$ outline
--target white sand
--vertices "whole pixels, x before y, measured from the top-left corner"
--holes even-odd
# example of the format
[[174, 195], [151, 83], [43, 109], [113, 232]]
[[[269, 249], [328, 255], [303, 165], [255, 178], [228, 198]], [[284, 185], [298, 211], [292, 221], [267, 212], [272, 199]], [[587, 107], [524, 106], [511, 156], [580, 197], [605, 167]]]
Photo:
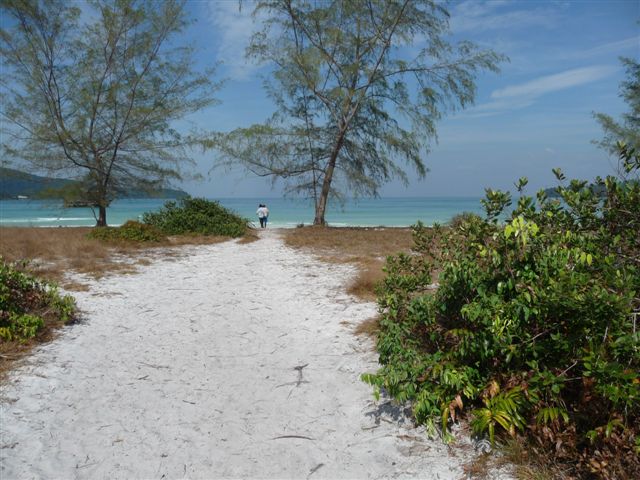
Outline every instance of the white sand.
[[354, 271], [351, 266], [326, 264], [284, 246], [276, 231], [264, 231], [262, 240], [245, 246], [234, 242], [183, 249], [189, 254], [174, 260], [161, 258], [134, 275], [114, 276], [92, 284], [89, 292], [74, 293], [85, 318], [82, 323], [67, 327], [59, 339], [39, 349], [2, 390], [2, 436], [0, 440], [0, 479], [20, 478], [402, 478], [457, 479], [463, 477], [461, 466], [470, 456], [425, 438], [423, 430], [415, 429], [388, 404], [373, 402], [371, 388], [359, 380], [360, 374], [378, 368], [370, 341], [353, 335], [353, 326], [375, 314], [375, 304], [358, 302], [344, 293], [344, 286]]

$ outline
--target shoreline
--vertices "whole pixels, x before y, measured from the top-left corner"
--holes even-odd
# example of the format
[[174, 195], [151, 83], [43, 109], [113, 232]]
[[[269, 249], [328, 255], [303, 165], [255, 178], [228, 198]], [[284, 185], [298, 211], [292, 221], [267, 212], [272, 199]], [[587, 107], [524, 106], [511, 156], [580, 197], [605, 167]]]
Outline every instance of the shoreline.
[[[420, 198], [407, 197], [405, 198], [362, 199], [358, 202], [347, 202], [343, 208], [338, 205], [331, 206], [327, 214], [327, 223], [332, 226], [405, 227], [415, 224], [419, 220], [425, 224], [444, 223], [456, 215], [465, 211], [481, 212], [480, 197], [453, 197], [449, 198], [429, 197]], [[0, 204], [0, 226], [38, 226], [69, 224], [76, 226], [95, 226], [95, 220], [89, 208], [64, 209], [60, 208], [50, 208], [50, 204], [30, 203], [23, 201], [9, 201]], [[314, 217], [313, 207], [306, 202], [289, 199], [270, 199], [268, 203], [271, 214], [268, 223], [274, 227], [293, 228], [300, 224], [310, 225]], [[113, 225], [119, 225], [130, 219], [139, 220], [144, 212], [158, 210], [164, 205], [164, 200], [147, 200], [135, 201], [131, 200], [116, 204], [107, 211], [107, 222]], [[243, 198], [215, 199], [224, 206], [257, 225], [256, 210], [259, 199]], [[74, 218], [65, 220], [65, 216]]]

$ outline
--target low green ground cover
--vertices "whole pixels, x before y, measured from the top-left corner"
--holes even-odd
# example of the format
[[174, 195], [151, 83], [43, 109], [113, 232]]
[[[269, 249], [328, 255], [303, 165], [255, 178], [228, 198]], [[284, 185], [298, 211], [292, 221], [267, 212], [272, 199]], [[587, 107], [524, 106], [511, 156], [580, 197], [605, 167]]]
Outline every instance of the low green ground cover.
[[[377, 345], [382, 366], [378, 372], [363, 375], [364, 380], [374, 386], [376, 395], [382, 390], [400, 402], [411, 401], [416, 420], [447, 437], [450, 424], [462, 415], [469, 415], [474, 431], [494, 442], [509, 436], [525, 436], [530, 445], [566, 466], [569, 475], [582, 478], [640, 478], [640, 325], [636, 320], [640, 305], [640, 183], [609, 178], [596, 180], [597, 190], [585, 182], [571, 181], [557, 189], [561, 199], [549, 199], [542, 190], [536, 197], [522, 196], [504, 224], [498, 221], [511, 201], [509, 193], [489, 191], [484, 201], [487, 217], [467, 216], [450, 229], [414, 227], [414, 254], [388, 258], [385, 281], [379, 290], [381, 329]], [[619, 146], [628, 173], [639, 172], [638, 152]], [[437, 271], [439, 287], [435, 291], [430, 288]], [[518, 186], [521, 191], [527, 180], [522, 178]], [[563, 174], [555, 172], [561, 182], [565, 182]]]
[[0, 256], [0, 340], [4, 342], [19, 341], [24, 341], [34, 337], [51, 324], [64, 324], [71, 320], [75, 313], [75, 303], [72, 297], [68, 295], [61, 295], [58, 291], [56, 286], [43, 281], [24, 271], [23, 266], [6, 262]]

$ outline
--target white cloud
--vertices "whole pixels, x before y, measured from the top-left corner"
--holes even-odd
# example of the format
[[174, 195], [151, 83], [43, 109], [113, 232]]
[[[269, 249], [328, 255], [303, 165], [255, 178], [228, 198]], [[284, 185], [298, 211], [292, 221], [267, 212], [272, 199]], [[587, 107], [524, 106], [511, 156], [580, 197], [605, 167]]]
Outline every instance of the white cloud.
[[537, 98], [545, 94], [593, 82], [609, 76], [620, 68], [604, 65], [573, 69], [557, 74], [540, 77], [525, 83], [509, 86], [492, 92], [491, 96], [492, 100], [460, 112], [456, 116], [456, 118], [480, 118], [498, 115], [504, 112], [516, 110], [528, 107], [534, 104]]
[[218, 37], [219, 45], [217, 51], [217, 57], [227, 69], [232, 79], [241, 80], [248, 78], [261, 66], [245, 58], [245, 51], [260, 19], [254, 19], [252, 13], [254, 5], [252, 1], [244, 1], [241, 5], [238, 1], [210, 0], [208, 4], [208, 20], [214, 28]]
[[459, 112], [456, 116], [458, 118], [463, 118], [467, 119], [472, 118], [478, 118], [494, 116], [506, 111], [519, 109], [527, 107], [533, 103], [533, 99], [524, 98], [519, 100], [507, 99], [502, 99], [484, 103]]
[[533, 99], [548, 93], [573, 87], [593, 82], [611, 75], [619, 69], [616, 67], [603, 65], [573, 69], [560, 73], [541, 77], [522, 84], [509, 86], [492, 92], [491, 98], [498, 100], [502, 99], [521, 98]]
[[601, 55], [621, 54], [624, 52], [634, 50], [637, 55], [640, 51], [640, 36], [637, 36], [618, 41], [611, 42], [584, 50], [571, 51], [559, 57], [563, 59], [578, 59], [595, 57]]
[[[522, 8], [516, 8], [528, 4], [524, 3], [517, 4], [512, 2], [501, 0], [482, 2], [475, 0], [467, 0], [457, 5], [453, 10], [450, 22], [452, 31], [458, 33], [472, 31], [476, 32], [529, 27], [535, 26], [542, 27], [550, 27], [556, 24], [558, 16], [556, 10], [550, 7], [530, 9]], [[502, 10], [502, 6], [508, 6], [509, 10]]]

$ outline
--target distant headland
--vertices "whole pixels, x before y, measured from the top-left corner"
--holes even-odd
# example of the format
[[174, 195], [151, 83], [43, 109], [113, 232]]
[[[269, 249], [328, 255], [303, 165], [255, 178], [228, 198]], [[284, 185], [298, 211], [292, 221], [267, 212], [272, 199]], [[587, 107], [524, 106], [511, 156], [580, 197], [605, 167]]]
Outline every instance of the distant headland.
[[[0, 167], [0, 200], [17, 199], [64, 199], [63, 191], [68, 188], [79, 182], [69, 179], [48, 177], [31, 174], [23, 171], [4, 167]], [[178, 189], [165, 188], [152, 191], [146, 191], [142, 189], [132, 190], [122, 197], [124, 198], [181, 198], [189, 195], [185, 192]], [[69, 206], [75, 206], [70, 203]]]

